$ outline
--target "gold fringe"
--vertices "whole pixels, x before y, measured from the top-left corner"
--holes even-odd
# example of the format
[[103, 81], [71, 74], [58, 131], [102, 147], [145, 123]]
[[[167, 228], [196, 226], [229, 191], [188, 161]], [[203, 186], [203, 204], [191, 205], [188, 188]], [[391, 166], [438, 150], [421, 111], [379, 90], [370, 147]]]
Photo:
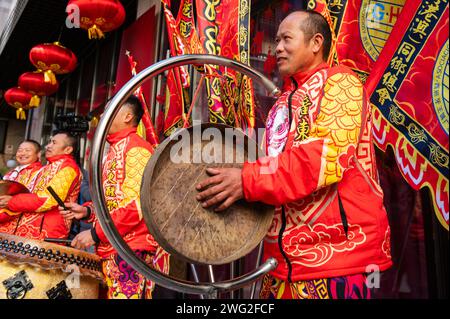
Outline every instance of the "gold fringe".
[[53, 85], [55, 85], [57, 83], [55, 74], [50, 70], [48, 70], [44, 72], [44, 80], [46, 83], [50, 83], [49, 82]]
[[102, 32], [100, 28], [98, 28], [95, 24], [90, 28], [88, 30], [88, 35], [89, 39], [100, 39], [105, 37], [103, 32]]
[[40, 103], [40, 97], [38, 95], [34, 95], [31, 99], [29, 103], [30, 106], [33, 107], [39, 107]]
[[19, 121], [20, 118], [20, 120], [24, 120], [26, 119], [26, 115], [24, 110], [23, 108], [18, 108], [20, 109], [17, 109], [16, 113], [16, 117]]

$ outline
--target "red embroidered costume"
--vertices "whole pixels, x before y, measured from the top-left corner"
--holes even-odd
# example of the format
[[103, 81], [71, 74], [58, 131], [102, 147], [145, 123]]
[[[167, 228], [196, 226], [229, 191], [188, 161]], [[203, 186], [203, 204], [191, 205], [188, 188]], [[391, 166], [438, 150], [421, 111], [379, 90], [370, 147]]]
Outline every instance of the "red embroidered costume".
[[[110, 148], [103, 166], [103, 185], [106, 203], [116, 228], [126, 243], [143, 259], [148, 263], [155, 265], [158, 260], [162, 262], [162, 266], [157, 268], [167, 273], [168, 269], [168, 256], [162, 250], [157, 250], [158, 245], [148, 231], [143, 218], [140, 202], [140, 189], [143, 173], [146, 165], [153, 152], [153, 146], [136, 134], [136, 128], [130, 128], [107, 136]], [[109, 242], [96, 218], [94, 213], [89, 220], [94, 221], [93, 238], [98, 238], [99, 242], [97, 249], [98, 255], [104, 259], [103, 269], [108, 287], [108, 298], [140, 298], [144, 295], [150, 299], [154, 284], [135, 271], [123, 261]]]
[[[306, 73], [298, 73], [291, 77], [291, 86], [279, 99], [269, 113], [266, 125], [266, 151], [269, 156], [254, 163], [245, 163], [242, 173], [244, 196], [249, 201], [260, 201], [276, 206], [275, 216], [264, 243], [264, 258], [275, 257], [280, 264], [271, 274], [276, 282], [287, 281], [294, 282], [361, 274], [367, 272], [370, 265], [381, 271], [391, 267], [390, 244], [390, 230], [383, 202], [383, 194], [378, 182], [371, 131], [370, 108], [363, 86], [354, 73], [344, 67], [329, 68], [325, 63]], [[277, 291], [278, 297], [296, 298], [295, 294], [303, 294], [302, 288], [289, 292]], [[266, 283], [260, 295], [266, 295], [271, 283]]]
[[41, 169], [29, 184], [31, 194], [18, 194], [12, 197], [7, 206], [8, 209], [14, 212], [23, 212], [22, 216], [18, 218], [14, 234], [23, 237], [42, 240], [47, 237], [58, 238], [66, 238], [70, 230], [70, 223], [64, 220], [59, 212], [57, 203], [46, 188], [50, 185], [64, 202], [77, 201], [81, 180], [80, 169], [71, 155], [58, 155], [47, 159], [49, 163]]
[[[6, 180], [18, 182], [24, 185], [29, 189], [29, 185], [33, 178], [38, 172], [42, 168], [42, 164], [38, 161], [27, 165], [22, 165], [18, 166], [14, 169], [7, 173], [3, 178], [3, 180]], [[14, 230], [17, 223], [14, 219], [20, 215], [20, 212], [13, 212], [5, 208], [0, 209], [0, 232], [9, 233]]]

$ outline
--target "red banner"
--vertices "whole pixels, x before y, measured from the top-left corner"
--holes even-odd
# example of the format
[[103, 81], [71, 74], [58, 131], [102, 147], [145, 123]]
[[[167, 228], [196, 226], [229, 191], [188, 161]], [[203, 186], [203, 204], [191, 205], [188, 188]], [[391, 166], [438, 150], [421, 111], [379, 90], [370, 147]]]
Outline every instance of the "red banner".
[[388, 38], [401, 12], [406, 0], [373, 1], [363, 0], [342, 0], [338, 1], [332, 0], [327, 1], [328, 8], [324, 8], [324, 4], [325, 0], [311, 0], [307, 3], [309, 8], [324, 13], [329, 14], [331, 18], [333, 29], [336, 35], [335, 59], [341, 64], [352, 68], [359, 76], [364, 84]]
[[[246, 64], [250, 63], [250, 1], [238, 0], [196, 0], [200, 39], [206, 53], [223, 56]], [[219, 76], [207, 77], [206, 81], [210, 121], [230, 124], [245, 129], [251, 134], [255, 124], [255, 118], [253, 84], [250, 79], [231, 69], [223, 67], [217, 67], [209, 70], [211, 74]]]
[[374, 134], [377, 145], [384, 151], [388, 145], [393, 147], [397, 163], [404, 177], [415, 190], [428, 186], [431, 190], [436, 213], [441, 224], [448, 230], [449, 218], [449, 166], [448, 110], [449, 104], [448, 88], [449, 84], [449, 33], [448, 26], [449, 22], [448, 1], [437, 0], [427, 1], [409, 0], [391, 34], [366, 83], [367, 90], [370, 95], [374, 110], [372, 118], [374, 125]]
[[[189, 87], [189, 76], [184, 67], [178, 67], [168, 71], [166, 86], [166, 98], [165, 109], [164, 134], [167, 136], [171, 134], [175, 129], [183, 125], [185, 114], [185, 99], [184, 88]], [[164, 12], [166, 23], [169, 41], [170, 52], [172, 56], [175, 56], [183, 54], [185, 49], [184, 44], [181, 39], [181, 35], [179, 34], [177, 22], [170, 11], [170, 0], [161, 0], [162, 6]]]

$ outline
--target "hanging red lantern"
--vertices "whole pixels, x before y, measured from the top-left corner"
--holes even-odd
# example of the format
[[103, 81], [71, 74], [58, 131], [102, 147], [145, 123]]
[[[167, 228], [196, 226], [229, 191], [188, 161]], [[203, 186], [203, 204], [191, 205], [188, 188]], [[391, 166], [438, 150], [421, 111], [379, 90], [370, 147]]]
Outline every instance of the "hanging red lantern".
[[7, 103], [11, 106], [17, 109], [16, 113], [17, 119], [25, 120], [26, 118], [25, 111], [31, 108], [29, 104], [32, 98], [32, 94], [21, 88], [16, 87], [10, 89], [5, 92], [4, 97]]
[[46, 43], [37, 45], [32, 48], [29, 54], [29, 58], [32, 64], [37, 68], [39, 72], [44, 72], [45, 80], [47, 82], [55, 83], [56, 79], [55, 74], [64, 74], [72, 72], [76, 68], [77, 62], [77, 57], [72, 51], [66, 48], [56, 41], [55, 43]]
[[33, 96], [29, 104], [32, 107], [38, 107], [40, 104], [40, 96], [48, 96], [53, 94], [57, 91], [59, 87], [59, 83], [57, 81], [54, 83], [45, 81], [45, 77], [43, 73], [39, 72], [26, 72], [19, 77], [18, 83], [19, 87], [27, 91], [33, 95]]
[[[125, 20], [126, 16], [125, 10], [120, 1], [116, 0], [70, 0], [68, 4], [68, 8], [75, 6], [79, 9], [80, 19], [80, 27], [88, 31], [89, 39], [103, 38], [105, 32], [109, 32], [121, 26]], [[65, 12], [71, 12], [67, 8]]]

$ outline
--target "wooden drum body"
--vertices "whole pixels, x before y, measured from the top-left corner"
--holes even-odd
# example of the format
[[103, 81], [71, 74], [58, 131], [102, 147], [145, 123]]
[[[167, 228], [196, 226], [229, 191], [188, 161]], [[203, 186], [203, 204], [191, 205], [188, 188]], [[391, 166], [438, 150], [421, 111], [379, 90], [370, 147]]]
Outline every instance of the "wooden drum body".
[[0, 232], [0, 299], [97, 299], [99, 294], [99, 285], [103, 280], [100, 257], [90, 253], [54, 244], [6, 234]]

